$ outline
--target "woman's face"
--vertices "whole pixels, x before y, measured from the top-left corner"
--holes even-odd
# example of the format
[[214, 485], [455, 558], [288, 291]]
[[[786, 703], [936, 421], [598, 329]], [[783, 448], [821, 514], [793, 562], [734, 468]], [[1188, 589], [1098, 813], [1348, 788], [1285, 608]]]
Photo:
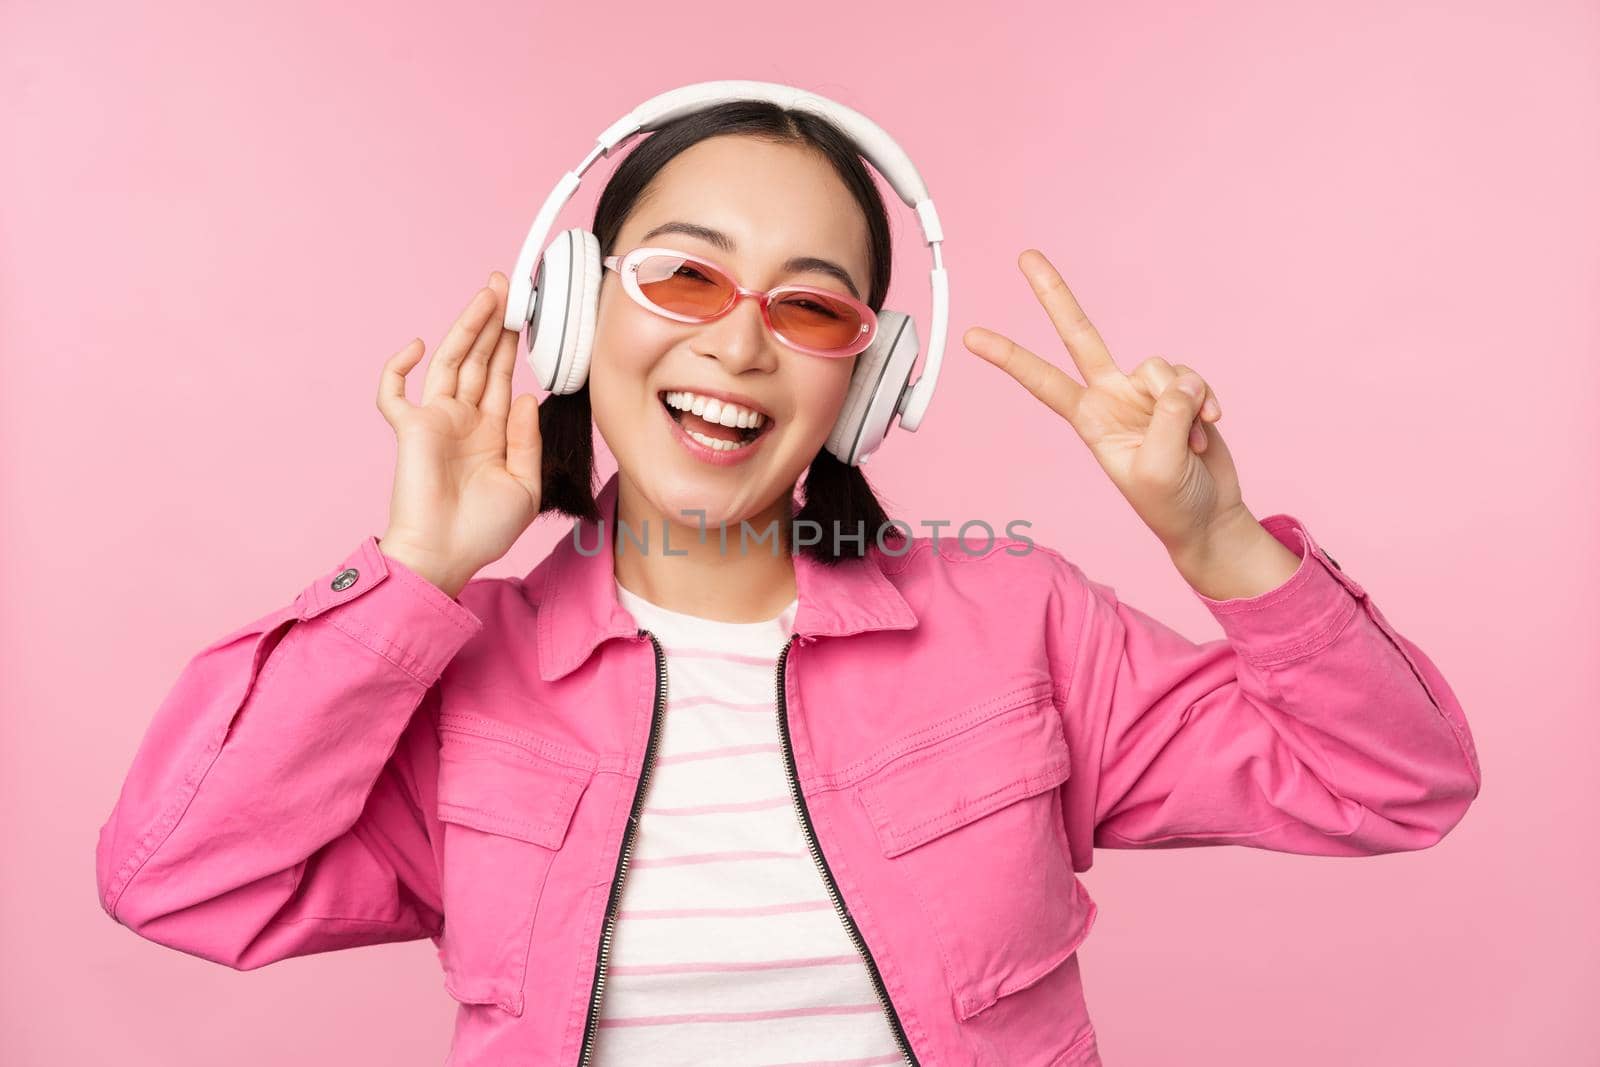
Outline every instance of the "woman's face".
[[[752, 521], [754, 531], [766, 534], [765, 523], [785, 512], [794, 486], [824, 443], [842, 407], [857, 358], [824, 358], [791, 350], [766, 329], [757, 300], [741, 299], [723, 318], [704, 324], [681, 323], [658, 315], [630, 300], [616, 271], [606, 270], [601, 286], [589, 384], [594, 421], [628, 481], [666, 521], [694, 526], [700, 509], [708, 526]], [[631, 211], [612, 250], [618, 257], [643, 244], [671, 248], [719, 262], [742, 286], [764, 291], [783, 283], [811, 285], [867, 300], [869, 281], [868, 230], [860, 208], [830, 164], [813, 149], [724, 134], [699, 142], [665, 165]], [[732, 394], [766, 415], [771, 424], [735, 463], [715, 463], [687, 444], [663, 397], [676, 391]], [[846, 271], [856, 291], [822, 269], [786, 274], [780, 265], [799, 255], [829, 261]], [[729, 248], [685, 232], [651, 232], [668, 224], [689, 224], [725, 234]], [[738, 430], [711, 428], [686, 417], [685, 425], [732, 437]]]

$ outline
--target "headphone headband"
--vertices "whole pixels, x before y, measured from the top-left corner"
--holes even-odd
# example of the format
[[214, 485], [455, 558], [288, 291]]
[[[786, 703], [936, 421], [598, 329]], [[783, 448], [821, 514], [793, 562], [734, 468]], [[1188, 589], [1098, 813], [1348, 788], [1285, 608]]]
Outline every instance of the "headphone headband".
[[522, 333], [534, 315], [533, 272], [558, 213], [575, 192], [587, 168], [643, 131], [654, 130], [676, 118], [724, 103], [745, 100], [766, 101], [785, 108], [813, 111], [838, 125], [917, 216], [934, 262], [930, 272], [932, 325], [923, 373], [907, 388], [896, 407], [903, 429], [917, 430], [939, 377], [948, 323], [948, 279], [942, 263], [942, 230], [936, 208], [910, 158], [886, 131], [864, 115], [837, 102], [796, 87], [763, 81], [723, 80], [697, 83], [673, 89], [648, 99], [606, 129], [576, 169], [563, 175], [542, 206], [523, 244], [510, 283], [504, 327]]

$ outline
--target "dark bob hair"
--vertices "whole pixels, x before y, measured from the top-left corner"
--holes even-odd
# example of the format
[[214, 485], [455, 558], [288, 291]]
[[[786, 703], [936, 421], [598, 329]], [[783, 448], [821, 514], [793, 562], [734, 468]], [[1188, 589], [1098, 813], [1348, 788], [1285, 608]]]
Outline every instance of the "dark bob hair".
[[[832, 122], [812, 112], [788, 109], [766, 101], [733, 101], [689, 114], [661, 126], [642, 140], [617, 166], [597, 204], [592, 228], [604, 257], [610, 255], [622, 226], [653, 178], [674, 157], [702, 140], [721, 135], [745, 135], [776, 143], [811, 147], [828, 159], [862, 209], [869, 230], [870, 286], [864, 303], [880, 312], [890, 284], [892, 252], [890, 228], [883, 200], [853, 141]], [[802, 508], [791, 518], [822, 534], [815, 544], [802, 544], [795, 550], [827, 565], [864, 555], [881, 535], [886, 545], [902, 543], [903, 529], [892, 525], [860, 469], [837, 460], [824, 446], [811, 463], [802, 480]], [[551, 394], [540, 404], [539, 425], [542, 437], [541, 514], [550, 511], [597, 522], [601, 519], [595, 499], [594, 438], [588, 381], [577, 391], [564, 395]]]

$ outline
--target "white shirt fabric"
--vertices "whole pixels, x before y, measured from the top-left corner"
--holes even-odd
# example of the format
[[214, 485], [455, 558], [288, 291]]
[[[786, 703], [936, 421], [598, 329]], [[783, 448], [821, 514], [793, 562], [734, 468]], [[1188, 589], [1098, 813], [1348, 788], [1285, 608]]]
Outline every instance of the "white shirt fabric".
[[755, 623], [723, 623], [664, 609], [615, 584], [620, 602], [662, 645], [666, 661], [666, 701], [658, 745], [623, 886], [608, 962], [594, 1060], [600, 1065], [695, 1065], [868, 1067], [903, 1062], [863, 960], [835, 910], [806, 843], [785, 771], [777, 721], [777, 658], [792, 630], [798, 599], [775, 618]]

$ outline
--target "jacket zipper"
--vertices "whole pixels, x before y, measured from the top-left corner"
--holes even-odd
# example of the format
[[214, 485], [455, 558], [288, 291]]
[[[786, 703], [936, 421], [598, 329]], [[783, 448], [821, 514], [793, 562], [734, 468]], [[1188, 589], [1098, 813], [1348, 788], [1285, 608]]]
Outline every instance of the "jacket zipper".
[[796, 635], [791, 635], [778, 656], [776, 687], [778, 722], [785, 768], [790, 790], [812, 858], [821, 874], [837, 914], [866, 965], [875, 990], [906, 1063], [911, 1067], [919, 1067], [900, 1019], [891, 1002], [875, 962], [852, 918], [845, 907], [840, 893], [818, 844], [805, 800], [798, 783], [787, 717], [785, 682], [787, 655]]
[[[819, 846], [796, 775], [787, 718], [785, 683], [787, 655], [796, 638], [792, 634], [779, 654], [776, 675], [777, 714], [787, 780], [811, 855], [821, 874], [836, 912], [866, 965], [876, 993], [907, 1064], [911, 1067], [920, 1067], [884, 985], [877, 965], [846, 908]], [[650, 638], [656, 659], [655, 699], [643, 767], [630, 812], [610, 890], [585, 1029], [580, 1054], [579, 1067], [588, 1067], [592, 1054], [604, 984], [607, 956], [613, 936], [621, 887], [640, 817], [640, 804], [645, 793], [657, 746], [665, 686], [665, 656], [655, 636], [641, 627], [637, 635]]]
[[649, 638], [654, 649], [656, 664], [655, 698], [643, 766], [624, 833], [608, 899], [604, 926], [597, 957], [597, 965], [591, 990], [589, 1009], [580, 1054], [579, 1067], [587, 1067], [591, 1059], [605, 979], [607, 956], [613, 936], [621, 888], [640, 818], [641, 802], [644, 796], [657, 745], [665, 691], [665, 657], [661, 645], [653, 634], [641, 627], [635, 635]]

